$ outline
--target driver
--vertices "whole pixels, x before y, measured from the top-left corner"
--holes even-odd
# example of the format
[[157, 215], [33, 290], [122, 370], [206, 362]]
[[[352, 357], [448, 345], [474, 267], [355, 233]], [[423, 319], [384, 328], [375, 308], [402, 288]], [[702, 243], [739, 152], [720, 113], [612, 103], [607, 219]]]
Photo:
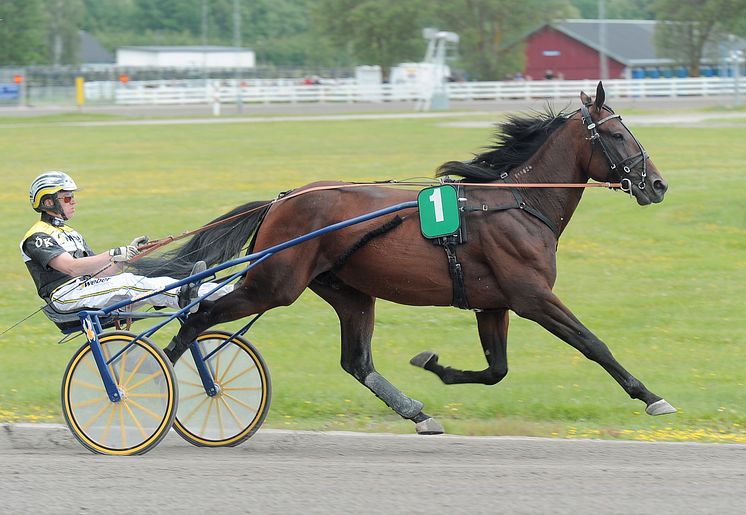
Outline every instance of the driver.
[[[99, 309], [161, 289], [177, 281], [169, 277], [146, 277], [122, 272], [127, 261], [140, 253], [139, 247], [148, 241], [146, 236], [135, 238], [129, 245], [112, 248], [108, 252], [97, 254], [92, 251], [80, 233], [65, 223], [75, 215], [76, 201], [73, 193], [79, 188], [70, 176], [60, 171], [49, 171], [38, 176], [31, 184], [29, 197], [32, 208], [41, 214], [41, 219], [27, 231], [20, 244], [23, 259], [35, 283], [38, 295], [57, 311], [72, 312], [84, 309]], [[131, 306], [136, 307], [147, 303], [155, 306], [179, 309], [218, 286], [214, 283], [204, 283], [198, 286], [188, 282], [178, 291], [164, 291]], [[207, 299], [214, 300], [234, 290], [232, 283], [219, 289]], [[192, 274], [205, 271], [205, 262], [197, 262]]]

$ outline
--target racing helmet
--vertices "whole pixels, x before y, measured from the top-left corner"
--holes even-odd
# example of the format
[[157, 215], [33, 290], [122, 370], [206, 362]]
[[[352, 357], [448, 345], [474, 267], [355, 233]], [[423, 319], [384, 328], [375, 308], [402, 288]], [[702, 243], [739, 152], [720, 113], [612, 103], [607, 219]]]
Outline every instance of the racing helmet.
[[42, 202], [45, 197], [49, 195], [55, 195], [55, 207], [59, 206], [55, 194], [60, 191], [76, 191], [78, 187], [70, 176], [63, 172], [59, 171], [50, 171], [42, 174], [35, 178], [31, 185], [29, 193], [29, 198], [32, 208], [38, 212], [42, 212]]

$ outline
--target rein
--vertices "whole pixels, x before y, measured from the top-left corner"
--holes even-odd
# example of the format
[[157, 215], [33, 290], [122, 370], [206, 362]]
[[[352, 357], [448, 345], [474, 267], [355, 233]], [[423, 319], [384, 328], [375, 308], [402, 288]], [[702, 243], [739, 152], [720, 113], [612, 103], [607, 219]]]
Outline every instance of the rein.
[[[196, 229], [186, 231], [176, 236], [171, 235], [157, 240], [153, 240], [139, 248], [141, 252], [129, 261], [134, 262], [158, 249], [171, 243], [194, 235], [235, 220], [283, 201], [308, 193], [319, 191], [345, 189], [373, 186], [431, 186], [434, 181], [398, 181], [390, 180], [386, 181], [357, 183], [337, 185], [319, 186], [303, 190], [282, 194], [273, 200], [264, 204], [229, 217], [200, 227]], [[459, 182], [460, 185], [484, 188], [500, 188], [504, 189], [527, 188], [593, 188], [624, 189], [622, 183], [612, 183], [608, 182], [596, 183], [477, 183]], [[438, 179], [439, 184], [445, 182]]]

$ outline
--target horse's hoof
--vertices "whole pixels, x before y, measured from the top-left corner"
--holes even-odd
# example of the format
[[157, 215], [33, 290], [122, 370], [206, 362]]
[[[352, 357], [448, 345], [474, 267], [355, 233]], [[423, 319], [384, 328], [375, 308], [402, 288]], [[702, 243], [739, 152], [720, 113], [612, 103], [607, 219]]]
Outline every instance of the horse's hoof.
[[429, 351], [425, 351], [417, 355], [410, 360], [410, 364], [414, 366], [422, 368], [426, 368], [426, 365], [433, 360], [437, 363], [438, 357], [436, 353]]
[[662, 399], [651, 404], [646, 407], [646, 413], [652, 416], [655, 416], [674, 413], [678, 412], [673, 406], [663, 399]]
[[435, 418], [430, 417], [420, 422], [416, 423], [416, 430], [417, 434], [424, 435], [432, 435], [443, 434], [444, 430], [441, 424], [434, 419]]

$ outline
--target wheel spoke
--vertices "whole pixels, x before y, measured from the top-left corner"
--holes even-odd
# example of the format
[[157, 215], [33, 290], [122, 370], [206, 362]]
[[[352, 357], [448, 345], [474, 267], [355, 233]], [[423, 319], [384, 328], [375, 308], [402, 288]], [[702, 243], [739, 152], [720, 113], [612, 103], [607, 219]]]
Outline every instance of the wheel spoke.
[[199, 373], [195, 367], [192, 363], [185, 359], [183, 361], [184, 366], [190, 370], [198, 377], [199, 377]]
[[204, 389], [204, 385], [201, 383], [196, 383], [182, 380], [181, 382], [180, 380], [180, 384], [192, 386], [202, 388], [200, 389]]
[[261, 391], [263, 387], [231, 387], [229, 388], [222, 388], [223, 391]]
[[134, 385], [128, 387], [128, 390], [132, 391], [141, 386], [147, 382], [153, 379], [162, 374], [162, 370], [159, 370], [149, 375]]
[[208, 395], [203, 391], [187, 396], [180, 396], [180, 402]]
[[119, 411], [120, 432], [121, 438], [121, 447], [125, 449], [127, 440], [126, 433], [126, 427], [124, 421], [124, 410], [122, 406], [121, 401], [118, 405]]
[[210, 399], [210, 397], [206, 396], [205, 397], [188, 415], [182, 419], [181, 418], [182, 423], [186, 424], [197, 411], [198, 410], [202, 407], [202, 405]]
[[147, 394], [143, 393], [136, 394], [138, 393], [130, 393], [132, 394], [128, 394], [128, 398], [136, 397], [143, 398], [166, 398], [168, 394], [162, 393], [151, 393]]
[[218, 382], [223, 382], [223, 378], [227, 375], [239, 355], [241, 351], [240, 348], [237, 347], [234, 355], [223, 373], [223, 376], [218, 378]]
[[210, 417], [211, 411], [215, 400], [214, 397], [210, 397], [209, 400], [210, 401], [208, 407], [200, 432], [200, 434], [205, 434], [207, 423]]
[[258, 367], [254, 364], [252, 366], [237, 375], [233, 377], [229, 380], [227, 380], [221, 383], [224, 386], [229, 384], [245, 374], [254, 370]]
[[127, 381], [124, 380], [125, 365], [126, 359], [126, 353], [125, 353], [119, 357], [120, 363], [120, 369], [119, 374], [120, 382], [125, 385], [126, 385]]
[[[108, 346], [104, 344], [100, 344], [105, 361], [108, 363], [110, 358], [108, 348]], [[109, 363], [107, 366], [110, 371], [111, 376], [113, 377], [115, 382], [117, 382], [119, 378], [118, 378], [114, 369], [113, 364]]]
[[[127, 401], [124, 401], [123, 405], [129, 414], [132, 420], [136, 426], [139, 430], [144, 440], [145, 440], [149, 437], [146, 432], [143, 428], [139, 421], [129, 406]], [[134, 402], [132, 403], [137, 405]]]
[[258, 409], [244, 402], [229, 394], [224, 392], [223, 394], [226, 398], [227, 397], [233, 401], [253, 411], [258, 411]]
[[95, 391], [100, 392], [105, 391], [104, 385], [95, 385], [79, 379], [73, 379], [72, 384]]
[[[98, 369], [95, 365], [95, 359], [92, 364], [90, 359], [85, 359], [80, 361], [91, 371], [97, 375], [101, 375]], [[92, 359], [92, 354], [91, 357]]]
[[216, 411], [216, 412], [218, 423], [220, 430], [220, 438], [223, 439], [225, 438], [225, 432], [220, 408], [221, 404], [217, 398], [215, 403]]
[[[218, 353], [215, 358], [215, 366], [214, 377], [218, 378], [220, 375], [219, 370], [220, 372], [220, 363], [221, 353]], [[218, 345], [220, 344], [219, 342]]]
[[243, 424], [239, 418], [231, 407], [223, 397], [221, 395], [220, 400], [224, 405], [231, 415], [235, 422], [237, 426], [237, 427], [241, 428]]
[[111, 410], [101, 438], [101, 443], [106, 444], [108, 437], [109, 432], [113, 421], [114, 416], [116, 412], [116, 404], [110, 404]]
[[125, 388], [133, 378], [149, 354], [147, 352], [143, 352], [142, 356], [140, 358], [127, 378], [124, 382]]
[[83, 429], [87, 429], [103, 414], [105, 410], [109, 408], [112, 405], [105, 405], [86, 422], [81, 426]]
[[159, 422], [164, 418], [159, 415], [151, 410], [143, 406], [130, 398], [128, 398], [127, 401], [130, 405], [131, 404], [145, 413], [155, 420]]
[[103, 395], [98, 397], [70, 405], [73, 409], [77, 409], [92, 405], [108, 399], [108, 395]]

